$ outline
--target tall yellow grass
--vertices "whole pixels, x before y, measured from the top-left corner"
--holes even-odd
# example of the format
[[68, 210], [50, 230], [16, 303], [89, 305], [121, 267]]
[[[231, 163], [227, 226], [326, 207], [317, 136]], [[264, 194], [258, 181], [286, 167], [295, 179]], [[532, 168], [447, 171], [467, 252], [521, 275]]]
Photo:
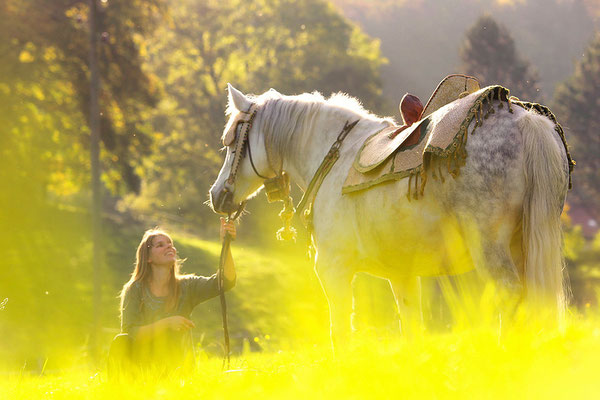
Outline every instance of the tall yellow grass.
[[175, 372], [167, 376], [143, 375], [133, 380], [118, 382], [108, 380], [104, 371], [72, 370], [51, 372], [43, 376], [30, 376], [16, 372], [0, 379], [0, 397], [7, 399], [195, 399], [199, 398], [254, 399], [280, 399], [284, 398], [313, 399], [360, 399], [385, 398], [428, 399], [437, 398], [514, 399], [591, 399], [600, 397], [600, 380], [598, 376], [598, 363], [600, 359], [600, 321], [596, 313], [585, 315], [571, 315], [566, 331], [542, 330], [524, 321], [509, 328], [483, 326], [444, 333], [426, 333], [409, 341], [401, 338], [357, 337], [350, 347], [334, 357], [326, 345], [301, 346], [293, 350], [279, 351], [275, 348], [258, 353], [246, 352], [233, 358], [230, 370], [223, 371], [221, 359], [201, 354], [197, 361], [197, 371], [190, 373]]

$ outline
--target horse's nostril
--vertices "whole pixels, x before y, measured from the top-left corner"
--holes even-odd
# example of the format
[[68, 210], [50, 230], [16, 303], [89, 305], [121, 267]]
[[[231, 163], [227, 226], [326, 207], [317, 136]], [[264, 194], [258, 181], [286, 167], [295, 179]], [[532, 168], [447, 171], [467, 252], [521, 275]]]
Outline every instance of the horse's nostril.
[[233, 206], [233, 193], [225, 188], [217, 191], [213, 190], [210, 191], [210, 200], [212, 208], [215, 212], [220, 213], [228, 212]]
[[226, 212], [230, 210], [233, 202], [233, 194], [230, 190], [224, 189], [221, 193], [221, 204], [222, 202], [221, 210]]

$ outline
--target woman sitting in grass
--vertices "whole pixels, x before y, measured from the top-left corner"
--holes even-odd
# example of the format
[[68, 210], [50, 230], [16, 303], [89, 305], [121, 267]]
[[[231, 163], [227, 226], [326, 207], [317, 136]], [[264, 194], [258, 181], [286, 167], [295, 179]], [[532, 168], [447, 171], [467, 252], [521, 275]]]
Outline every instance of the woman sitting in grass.
[[[219, 295], [218, 272], [209, 277], [191, 275], [181, 275], [179, 272], [182, 262], [177, 256], [177, 251], [170, 236], [159, 228], [146, 231], [138, 247], [135, 267], [130, 280], [125, 284], [121, 293], [121, 332], [113, 341], [109, 356], [109, 373], [122, 368], [128, 363], [164, 370], [183, 366], [192, 367], [194, 363], [191, 329], [195, 326], [190, 319], [190, 315], [195, 305]], [[235, 285], [236, 274], [230, 250], [224, 266], [224, 287], [227, 291]], [[234, 224], [221, 218], [220, 240], [228, 232], [234, 240], [237, 232]]]

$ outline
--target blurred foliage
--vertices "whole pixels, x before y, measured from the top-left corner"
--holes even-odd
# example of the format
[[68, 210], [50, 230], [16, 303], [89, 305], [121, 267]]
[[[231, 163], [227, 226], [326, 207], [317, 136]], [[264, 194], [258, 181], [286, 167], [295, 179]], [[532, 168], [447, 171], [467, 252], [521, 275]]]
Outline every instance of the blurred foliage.
[[[89, 112], [89, 47], [88, 2], [68, 0], [51, 1], [35, 0], [23, 1], [7, 0], [0, 3], [0, 34], [3, 38], [0, 48], [3, 62], [0, 66], [0, 119], [3, 135], [2, 156], [35, 186], [42, 196], [47, 191], [56, 195], [71, 195], [88, 182], [89, 166], [87, 159], [90, 132], [86, 129]], [[164, 9], [163, 0], [99, 2], [98, 25], [100, 72], [102, 77], [100, 103], [101, 107], [101, 139], [104, 145], [102, 155], [105, 185], [115, 193], [139, 189], [139, 180], [135, 168], [141, 156], [148, 154], [150, 128], [147, 122], [147, 113], [157, 100], [156, 88], [148, 75], [143, 71], [138, 46], [138, 38], [151, 32]]]
[[495, 84], [499, 84], [510, 89], [512, 95], [531, 101], [540, 101], [537, 72], [533, 69], [528, 61], [524, 59], [517, 53], [514, 41], [506, 27], [497, 23], [490, 15], [483, 15], [466, 32], [465, 39], [460, 49], [462, 64], [460, 70], [466, 74], [477, 77], [482, 87]]
[[220, 167], [222, 157], [218, 152], [222, 130], [225, 124], [224, 112], [227, 100], [226, 89], [228, 81], [244, 92], [261, 94], [271, 86], [286, 95], [318, 90], [327, 95], [332, 92], [343, 91], [360, 98], [366, 106], [376, 110], [382, 108], [381, 84], [379, 78], [379, 68], [383, 61], [378, 42], [369, 38], [337, 13], [333, 7], [323, 0], [261, 0], [248, 3], [238, 0], [216, 1], [171, 1], [170, 19], [158, 29], [155, 36], [146, 40], [147, 66], [159, 79], [166, 95], [155, 111], [152, 122], [157, 142], [153, 155], [144, 160], [145, 172], [141, 196], [130, 197], [129, 202], [136, 210], [151, 213], [157, 210], [200, 225], [205, 224], [212, 213], [202, 205]]
[[[6, 299], [0, 320], [0, 359], [3, 363], [19, 360], [19, 367], [40, 368], [48, 357], [56, 361], [86, 355], [85, 343], [93, 318], [91, 305], [92, 283], [90, 216], [82, 204], [87, 205], [89, 177], [89, 94], [88, 57], [89, 51], [88, 2], [62, 0], [49, 2], [40, 0], [0, 2], [0, 56], [0, 125], [2, 166], [0, 171], [0, 240], [8, 246], [0, 271], [0, 298]], [[138, 182], [133, 169], [139, 158], [148, 152], [147, 127], [144, 114], [155, 104], [157, 94], [148, 76], [142, 70], [136, 42], [139, 35], [149, 34], [164, 8], [159, 1], [99, 2], [100, 69], [103, 77], [101, 98], [104, 184], [116, 194], [137, 188]], [[114, 315], [105, 307], [106, 314]]]
[[565, 259], [571, 285], [572, 297], [572, 304], [577, 307], [584, 309], [598, 306], [600, 298], [600, 232], [596, 233], [595, 237], [592, 241], [585, 238], [581, 226], [574, 224], [569, 215], [570, 206], [566, 204], [561, 217], [563, 223], [564, 251]]
[[517, 52], [524, 55], [539, 70], [540, 78], [539, 83], [543, 98], [550, 99], [556, 83], [565, 79], [571, 72], [573, 60], [581, 57], [583, 45], [594, 31], [593, 0], [589, 2], [589, 9], [579, 0], [519, 0], [510, 2], [489, 0], [456, 0], [452, 1], [432, 0], [395, 1], [385, 0], [331, 0], [346, 16], [359, 24], [366, 33], [381, 40], [381, 50], [390, 63], [382, 68], [383, 90], [385, 95], [397, 103], [406, 91], [419, 95], [425, 102], [442, 78], [451, 73], [460, 73], [460, 58], [457, 50], [464, 38], [464, 31], [486, 12], [508, 29], [515, 42]]
[[577, 163], [575, 172], [573, 193], [576, 197], [578, 203], [583, 204], [592, 209], [595, 217], [600, 220], [600, 187], [599, 183], [600, 160], [599, 156], [600, 152], [600, 120], [598, 116], [600, 108], [600, 33], [596, 33], [595, 37], [590, 42], [584, 53], [584, 57], [576, 64], [574, 73], [556, 89], [553, 110], [560, 117], [560, 121], [567, 133], [572, 154]]

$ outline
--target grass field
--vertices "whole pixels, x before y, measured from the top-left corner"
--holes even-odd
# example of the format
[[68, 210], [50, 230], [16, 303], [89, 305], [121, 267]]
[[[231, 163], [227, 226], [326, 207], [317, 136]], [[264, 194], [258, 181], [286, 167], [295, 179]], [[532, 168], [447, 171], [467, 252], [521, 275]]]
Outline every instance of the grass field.
[[[518, 316], [510, 323], [498, 320], [488, 306], [495, 301], [494, 294], [484, 292], [483, 301], [475, 305], [482, 315], [477, 323], [456, 323], [449, 327], [432, 329], [409, 340], [390, 329], [397, 323], [385, 282], [363, 278], [355, 283], [355, 292], [367, 300], [357, 301], [362, 329], [355, 334], [351, 343], [334, 357], [329, 346], [328, 334], [327, 303], [301, 246], [267, 251], [235, 242], [233, 251], [238, 271], [238, 285], [228, 296], [230, 324], [234, 354], [229, 371], [223, 371], [219, 348], [221, 340], [219, 303], [216, 299], [200, 305], [193, 315], [196, 326], [194, 334], [198, 350], [196, 371], [160, 376], [150, 373], [125, 382], [110, 381], [102, 368], [92, 367], [85, 360], [61, 364], [49, 357], [46, 366], [38, 370], [14, 368], [0, 375], [0, 399], [206, 399], [215, 398], [250, 399], [348, 399], [395, 398], [414, 399], [460, 398], [487, 399], [592, 399], [600, 397], [600, 380], [597, 375], [600, 358], [600, 314], [591, 305], [582, 312], [571, 309], [565, 331], [545, 328], [534, 318]], [[220, 246], [216, 243], [182, 235], [173, 235], [181, 255], [188, 258], [184, 270], [203, 274], [213, 271]], [[118, 325], [116, 310], [109, 319], [112, 329]], [[118, 300], [113, 296], [109, 308], [118, 308]], [[106, 348], [113, 333], [105, 334]]]
[[443, 398], [592, 399], [600, 397], [600, 381], [597, 374], [600, 357], [600, 330], [597, 317], [573, 318], [564, 334], [536, 331], [523, 326], [502, 334], [486, 328], [442, 334], [429, 334], [411, 341], [400, 340], [382, 341], [375, 338], [361, 338], [353, 347], [334, 358], [327, 347], [299, 347], [294, 350], [242, 354], [232, 359], [231, 371], [222, 372], [221, 358], [201, 356], [198, 360], [198, 371], [190, 375], [175, 374], [160, 378], [150, 375], [124, 383], [109, 382], [104, 372], [94, 373], [83, 370], [32, 376], [16, 373], [4, 377], [0, 384], [0, 397], [8, 399], [113, 399], [117, 398], [140, 399], [178, 399], [223, 398], [239, 399], [324, 398], [332, 399], [403, 398], [428, 399]]

